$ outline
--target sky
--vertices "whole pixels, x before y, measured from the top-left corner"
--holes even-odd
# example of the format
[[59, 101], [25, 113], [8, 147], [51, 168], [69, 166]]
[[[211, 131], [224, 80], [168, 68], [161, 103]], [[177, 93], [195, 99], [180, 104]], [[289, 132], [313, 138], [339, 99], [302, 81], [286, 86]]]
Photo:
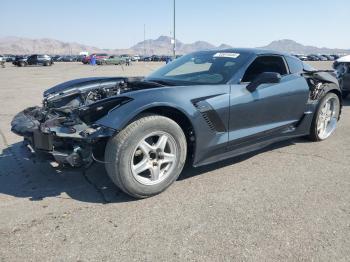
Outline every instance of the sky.
[[[176, 38], [185, 43], [191, 43], [198, 40], [207, 41], [215, 45], [223, 43], [238, 47], [254, 47], [268, 45], [272, 40], [291, 39], [306, 45], [334, 48], [350, 48], [350, 0], [344, 0], [242, 0], [176, 0]], [[33, 38], [51, 38], [68, 42], [75, 42], [95, 46], [101, 48], [128, 48], [144, 39], [144, 24], [146, 29], [146, 39], [154, 39], [162, 35], [171, 36], [173, 25], [173, 0], [0, 0], [1, 21], [0, 26], [0, 37], [15, 36]]]

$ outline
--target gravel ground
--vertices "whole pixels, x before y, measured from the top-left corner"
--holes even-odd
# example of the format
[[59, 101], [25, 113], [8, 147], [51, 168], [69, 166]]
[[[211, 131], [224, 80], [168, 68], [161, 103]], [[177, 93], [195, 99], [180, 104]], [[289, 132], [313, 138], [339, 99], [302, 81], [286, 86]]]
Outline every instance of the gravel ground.
[[[136, 63], [129, 67], [111, 66], [93, 67], [75, 63], [58, 63], [50, 67], [35, 67], [17, 68], [10, 65], [0, 71], [0, 261], [187, 261], [350, 261], [350, 100], [346, 101], [338, 129], [329, 140], [319, 143], [311, 143], [301, 138], [277, 144], [264, 150], [201, 168], [186, 168], [180, 178], [166, 192], [148, 199], [135, 201], [118, 190], [107, 177], [103, 166], [96, 165], [86, 172], [56, 171], [44, 162], [34, 162], [24, 156], [20, 138], [9, 131], [10, 121], [14, 114], [26, 107], [40, 103], [43, 90], [62, 81], [88, 76], [145, 75], [162, 64], [158, 63]], [[316, 68], [330, 69], [330, 62], [313, 63]]]

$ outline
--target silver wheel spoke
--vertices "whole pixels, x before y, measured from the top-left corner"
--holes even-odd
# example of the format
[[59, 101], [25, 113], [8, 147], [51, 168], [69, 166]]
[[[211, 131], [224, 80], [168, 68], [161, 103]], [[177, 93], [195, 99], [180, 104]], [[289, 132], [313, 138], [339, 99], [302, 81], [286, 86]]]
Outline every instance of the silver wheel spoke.
[[321, 121], [320, 126], [318, 129], [318, 134], [321, 135], [324, 131], [324, 122], [322, 122]]
[[160, 136], [158, 141], [155, 147], [158, 149], [161, 149], [163, 152], [165, 148], [168, 140], [168, 137], [165, 135], [161, 135], [163, 136]]
[[151, 176], [151, 180], [154, 181], [158, 180], [160, 176], [160, 165], [155, 165], [157, 166], [153, 166], [150, 170]]
[[133, 166], [133, 169], [136, 174], [139, 174], [143, 172], [148, 169], [150, 169], [150, 164], [149, 166], [148, 158], [145, 157], [144, 159], [140, 161], [137, 165]]
[[171, 163], [175, 162], [176, 158], [177, 157], [173, 154], [165, 153], [163, 155], [162, 164], [167, 163]]
[[317, 129], [319, 132], [322, 128], [323, 130], [324, 121], [321, 117], [318, 121], [317, 128]]
[[323, 132], [325, 133], [327, 129], [328, 124], [328, 120], [326, 118], [323, 123]]
[[153, 148], [151, 145], [144, 140], [140, 142], [139, 147], [142, 150], [145, 155], [148, 155], [149, 153]]

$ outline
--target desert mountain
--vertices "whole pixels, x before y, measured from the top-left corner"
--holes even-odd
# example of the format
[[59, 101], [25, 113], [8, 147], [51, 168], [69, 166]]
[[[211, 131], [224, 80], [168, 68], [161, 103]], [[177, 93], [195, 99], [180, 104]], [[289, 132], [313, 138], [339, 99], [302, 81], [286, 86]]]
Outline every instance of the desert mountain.
[[101, 49], [94, 47], [76, 43], [72, 42], [68, 43], [57, 40], [45, 38], [41, 39], [33, 39], [17, 37], [7, 37], [3, 38], [0, 38], [0, 54], [31, 54], [35, 53], [58, 54], [77, 54], [82, 51], [87, 50], [91, 52], [101, 52]]
[[280, 40], [274, 41], [266, 46], [260, 48], [274, 50], [278, 51], [287, 52], [295, 54], [345, 54], [350, 53], [350, 50], [338, 49], [334, 49], [322, 47], [322, 48], [317, 47], [313, 46], [306, 46], [296, 42], [292, 40], [284, 39], [285, 40]]
[[[17, 37], [10, 37], [0, 38], [0, 54], [29, 54], [36, 53], [59, 54], [78, 54], [82, 51], [87, 51], [91, 53], [127, 54], [138, 54], [142, 55], [145, 53], [148, 55], [158, 54], [156, 55], [168, 55], [172, 54], [172, 49], [171, 38], [167, 36], [161, 36], [156, 39], [150, 39], [138, 43], [128, 49], [102, 49], [95, 47], [72, 42], [63, 42], [58, 40], [45, 38], [41, 39], [33, 39]], [[215, 46], [204, 41], [200, 41], [190, 44], [185, 44], [178, 40], [176, 41], [177, 53], [182, 54], [200, 50], [217, 48]], [[229, 47], [228, 45], [220, 45], [222, 46]]]
[[[102, 49], [97, 47], [71, 42], [63, 42], [58, 40], [45, 38], [41, 39], [33, 39], [18, 37], [8, 37], [0, 38], [0, 54], [30, 54], [35, 53], [58, 54], [78, 54], [83, 51], [87, 51], [90, 53], [126, 54], [153, 55], [153, 54], [162, 55], [168, 55], [172, 54], [172, 49], [171, 38], [167, 36], [161, 36], [156, 39], [149, 39], [138, 43], [127, 49]], [[328, 54], [333, 54], [338, 53], [343, 54], [350, 53], [350, 50], [338, 49], [322, 48], [311, 46], [305, 46], [292, 40], [280, 40], [272, 42], [268, 45], [261, 48], [288, 52], [292, 53], [301, 54], [321, 53]], [[211, 49], [224, 49], [231, 48], [231, 45], [223, 44], [217, 47], [205, 41], [199, 41], [189, 44], [176, 40], [176, 50], [178, 54], [182, 54], [200, 50]]]

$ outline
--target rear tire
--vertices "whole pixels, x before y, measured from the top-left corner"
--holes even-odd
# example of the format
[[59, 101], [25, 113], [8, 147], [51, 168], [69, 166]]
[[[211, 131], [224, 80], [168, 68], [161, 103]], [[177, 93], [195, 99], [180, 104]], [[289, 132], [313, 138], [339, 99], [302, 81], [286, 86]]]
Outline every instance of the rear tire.
[[309, 138], [312, 141], [321, 141], [327, 139], [335, 131], [340, 114], [340, 100], [338, 96], [334, 93], [329, 92], [320, 101], [317, 107], [311, 126]]
[[186, 160], [187, 148], [186, 138], [181, 128], [172, 119], [157, 115], [148, 115], [135, 120], [119, 133], [108, 141], [105, 151], [105, 166], [108, 174], [111, 179], [121, 190], [130, 195], [137, 198], [146, 198], [161, 193], [173, 183], [179, 176], [184, 166]]

